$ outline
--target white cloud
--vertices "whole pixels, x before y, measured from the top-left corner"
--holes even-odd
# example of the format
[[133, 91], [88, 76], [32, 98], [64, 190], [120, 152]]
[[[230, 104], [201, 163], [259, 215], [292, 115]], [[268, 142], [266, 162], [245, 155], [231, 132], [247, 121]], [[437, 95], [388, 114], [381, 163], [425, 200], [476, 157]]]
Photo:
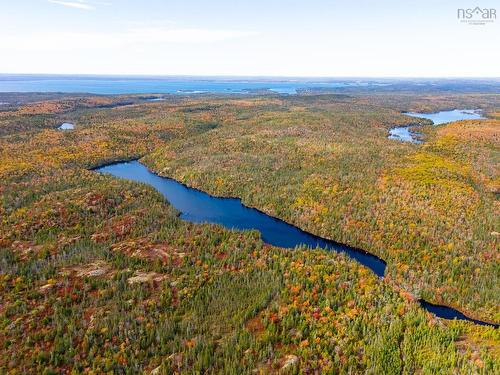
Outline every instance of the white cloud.
[[188, 44], [221, 42], [234, 39], [259, 35], [255, 32], [240, 30], [218, 30], [191, 28], [142, 27], [125, 30], [119, 33], [91, 32], [45, 32], [33, 34], [15, 35], [6, 35], [0, 39], [0, 48], [21, 51], [57, 51], [61, 52], [88, 49], [106, 49], [120, 47], [171, 44]]
[[67, 7], [75, 8], [85, 10], [94, 10], [95, 8], [94, 6], [87, 3], [86, 1], [82, 0], [69, 1], [59, 0], [48, 0], [48, 2], [55, 4], [61, 5]]

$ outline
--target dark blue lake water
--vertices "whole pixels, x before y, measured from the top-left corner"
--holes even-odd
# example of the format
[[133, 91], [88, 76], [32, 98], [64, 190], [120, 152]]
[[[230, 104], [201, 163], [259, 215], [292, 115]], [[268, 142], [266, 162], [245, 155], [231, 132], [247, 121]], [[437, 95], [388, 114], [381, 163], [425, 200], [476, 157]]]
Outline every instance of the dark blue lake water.
[[424, 300], [419, 300], [422, 307], [428, 311], [441, 318], [448, 319], [453, 320], [451, 319], [456, 319], [470, 321], [476, 324], [490, 326], [497, 328], [500, 326], [497, 324], [492, 324], [488, 323], [478, 320], [472, 319], [468, 317], [459, 311], [450, 307], [432, 304]]
[[[172, 179], [161, 177], [151, 172], [143, 165], [137, 161], [132, 161], [113, 164], [95, 169], [97, 172], [110, 174], [117, 177], [148, 184], [164, 195], [171, 205], [181, 212], [181, 219], [195, 223], [208, 223], [219, 224], [230, 229], [247, 230], [255, 230], [259, 231], [264, 242], [274, 246], [285, 248], [293, 248], [299, 246], [305, 246], [311, 248], [321, 248], [344, 253], [370, 269], [379, 277], [383, 277], [386, 265], [384, 261], [373, 255], [361, 250], [313, 235], [281, 220], [271, 217], [260, 211], [244, 206], [240, 199], [215, 197], [201, 191], [186, 186]], [[468, 318], [458, 311], [448, 307], [433, 305], [421, 300], [421, 306], [440, 317], [448, 319], [462, 319], [481, 324], [488, 324]]]
[[292, 248], [302, 245], [312, 248], [320, 247], [346, 253], [350, 256], [369, 268], [379, 276], [384, 276], [385, 262], [376, 257], [361, 250], [356, 249], [306, 233], [298, 228], [283, 221], [267, 215], [255, 209], [249, 208], [243, 205], [240, 199], [232, 198], [221, 198], [212, 196], [204, 192], [190, 188], [172, 179], [161, 177], [151, 172], [143, 165], [136, 161], [114, 164], [97, 169], [99, 172], [112, 174], [114, 176], [148, 184], [163, 194], [172, 205], [181, 212], [181, 219], [196, 223], [210, 223], [219, 224], [231, 229], [246, 230], [259, 230], [263, 241], [271, 245], [286, 248]]
[[272, 92], [283, 94], [296, 94], [298, 89], [319, 88], [323, 89], [353, 86], [386, 85], [382, 83], [354, 80], [332, 81], [269, 79], [224, 79], [192, 77], [116, 77], [94, 76], [61, 76], [39, 75], [12, 75], [0, 74], [0, 92], [53, 92], [76, 93], [111, 94], [137, 94], [144, 93], [195, 94], [210, 93], [243, 94], [261, 90], [268, 90]]

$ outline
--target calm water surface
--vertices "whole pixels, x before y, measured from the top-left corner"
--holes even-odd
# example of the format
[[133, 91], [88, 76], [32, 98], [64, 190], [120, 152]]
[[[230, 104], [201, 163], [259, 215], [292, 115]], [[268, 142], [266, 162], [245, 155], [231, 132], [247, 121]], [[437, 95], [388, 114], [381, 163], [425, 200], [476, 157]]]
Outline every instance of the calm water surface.
[[434, 113], [425, 113], [405, 112], [402, 114], [412, 117], [424, 118], [427, 119], [432, 120], [434, 125], [438, 125], [451, 122], [463, 120], [484, 119], [481, 114], [479, 110], [457, 109], [453, 110], [447, 111], [442, 111]]
[[[461, 120], [484, 119], [484, 118], [481, 114], [480, 110], [456, 109], [454, 110], [446, 111], [442, 111], [434, 113], [427, 113], [405, 112], [403, 114], [411, 117], [428, 119], [432, 121], [434, 125], [438, 125]], [[403, 125], [405, 126], [395, 127], [390, 129], [388, 138], [398, 140], [403, 142], [422, 143], [418, 138], [420, 134], [409, 129], [410, 125]]]
[[397, 140], [405, 142], [417, 143], [421, 143], [421, 141], [416, 137], [420, 136], [420, 133], [415, 132], [411, 131], [409, 126], [404, 126], [400, 127], [396, 127], [389, 130], [389, 134], [388, 138]]
[[148, 184], [163, 194], [172, 205], [181, 212], [181, 219], [195, 223], [210, 223], [219, 224], [231, 229], [246, 230], [259, 230], [263, 241], [271, 245], [286, 248], [293, 248], [300, 245], [304, 245], [313, 248], [319, 247], [347, 253], [351, 257], [370, 268], [379, 276], [384, 276], [385, 262], [376, 257], [361, 250], [356, 249], [306, 233], [298, 228], [283, 221], [267, 215], [255, 209], [249, 208], [243, 205], [240, 199], [234, 198], [221, 198], [212, 196], [206, 193], [186, 186], [172, 179], [161, 177], [151, 172], [143, 165], [136, 161], [117, 164], [114, 164], [97, 169], [99, 172], [112, 174], [114, 176]]
[[282, 94], [296, 94], [298, 89], [319, 88], [334, 88], [354, 86], [366, 86], [373, 85], [377, 86], [388, 85], [383, 83], [354, 80], [350, 81], [328, 81], [269, 79], [224, 79], [191, 77], [133, 77], [77, 76], [24, 75], [14, 75], [0, 74], [0, 92], [53, 92], [76, 93], [111, 94], [167, 93], [172, 94], [199, 94], [206, 93], [245, 94], [255, 91], [268, 90]]
[[75, 125], [74, 124], [65, 122], [66, 123], [62, 123], [58, 128], [58, 129], [63, 130], [73, 130], [75, 129]]
[[[153, 187], [165, 196], [172, 206], [181, 212], [181, 219], [195, 223], [210, 223], [219, 224], [231, 229], [246, 230], [259, 230], [263, 241], [268, 244], [284, 248], [293, 248], [297, 246], [306, 246], [310, 248], [321, 248], [344, 253], [370, 269], [379, 277], [383, 277], [386, 265], [384, 261], [364, 251], [307, 233], [292, 225], [267, 215], [260, 211], [244, 206], [240, 199], [215, 197], [196, 189], [190, 188], [172, 179], [161, 177], [151, 172], [143, 165], [137, 161], [132, 161], [113, 164], [95, 169], [101, 173], [108, 173], [116, 177], [144, 183]], [[458, 311], [448, 307], [433, 305], [420, 300], [422, 307], [442, 318], [451, 319], [462, 319], [474, 322], [478, 324], [488, 324], [467, 317]]]

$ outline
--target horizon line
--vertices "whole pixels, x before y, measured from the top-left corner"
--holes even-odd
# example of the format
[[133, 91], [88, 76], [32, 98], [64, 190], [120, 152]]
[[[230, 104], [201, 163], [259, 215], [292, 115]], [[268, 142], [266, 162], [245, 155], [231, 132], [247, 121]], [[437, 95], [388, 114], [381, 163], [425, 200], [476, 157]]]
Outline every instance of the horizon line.
[[131, 78], [135, 77], [140, 78], [234, 78], [257, 79], [273, 79], [277, 78], [284, 79], [496, 79], [500, 79], [500, 76], [399, 76], [355, 75], [336, 76], [334, 75], [329, 76], [325, 75], [312, 76], [304, 75], [231, 75], [209, 74], [155, 74], [101, 73], [16, 73], [0, 72], [0, 76], [44, 76], [48, 77], [52, 76], [69, 77], [114, 77]]

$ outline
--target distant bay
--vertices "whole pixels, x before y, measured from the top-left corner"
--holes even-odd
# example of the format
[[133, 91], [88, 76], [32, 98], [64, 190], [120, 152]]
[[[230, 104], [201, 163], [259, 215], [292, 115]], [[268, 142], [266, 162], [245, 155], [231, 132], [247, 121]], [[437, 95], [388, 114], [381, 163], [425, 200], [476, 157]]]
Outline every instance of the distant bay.
[[366, 80], [315, 80], [311, 79], [255, 78], [250, 79], [240, 78], [167, 77], [139, 76], [98, 76], [76, 75], [32, 75], [0, 74], [0, 92], [46, 92], [106, 94], [141, 94], [150, 93], [187, 95], [192, 94], [214, 93], [219, 94], [243, 94], [263, 92], [267, 91], [282, 94], [296, 94], [299, 90], [316, 89], [325, 90], [346, 87], [383, 86], [388, 84]]

